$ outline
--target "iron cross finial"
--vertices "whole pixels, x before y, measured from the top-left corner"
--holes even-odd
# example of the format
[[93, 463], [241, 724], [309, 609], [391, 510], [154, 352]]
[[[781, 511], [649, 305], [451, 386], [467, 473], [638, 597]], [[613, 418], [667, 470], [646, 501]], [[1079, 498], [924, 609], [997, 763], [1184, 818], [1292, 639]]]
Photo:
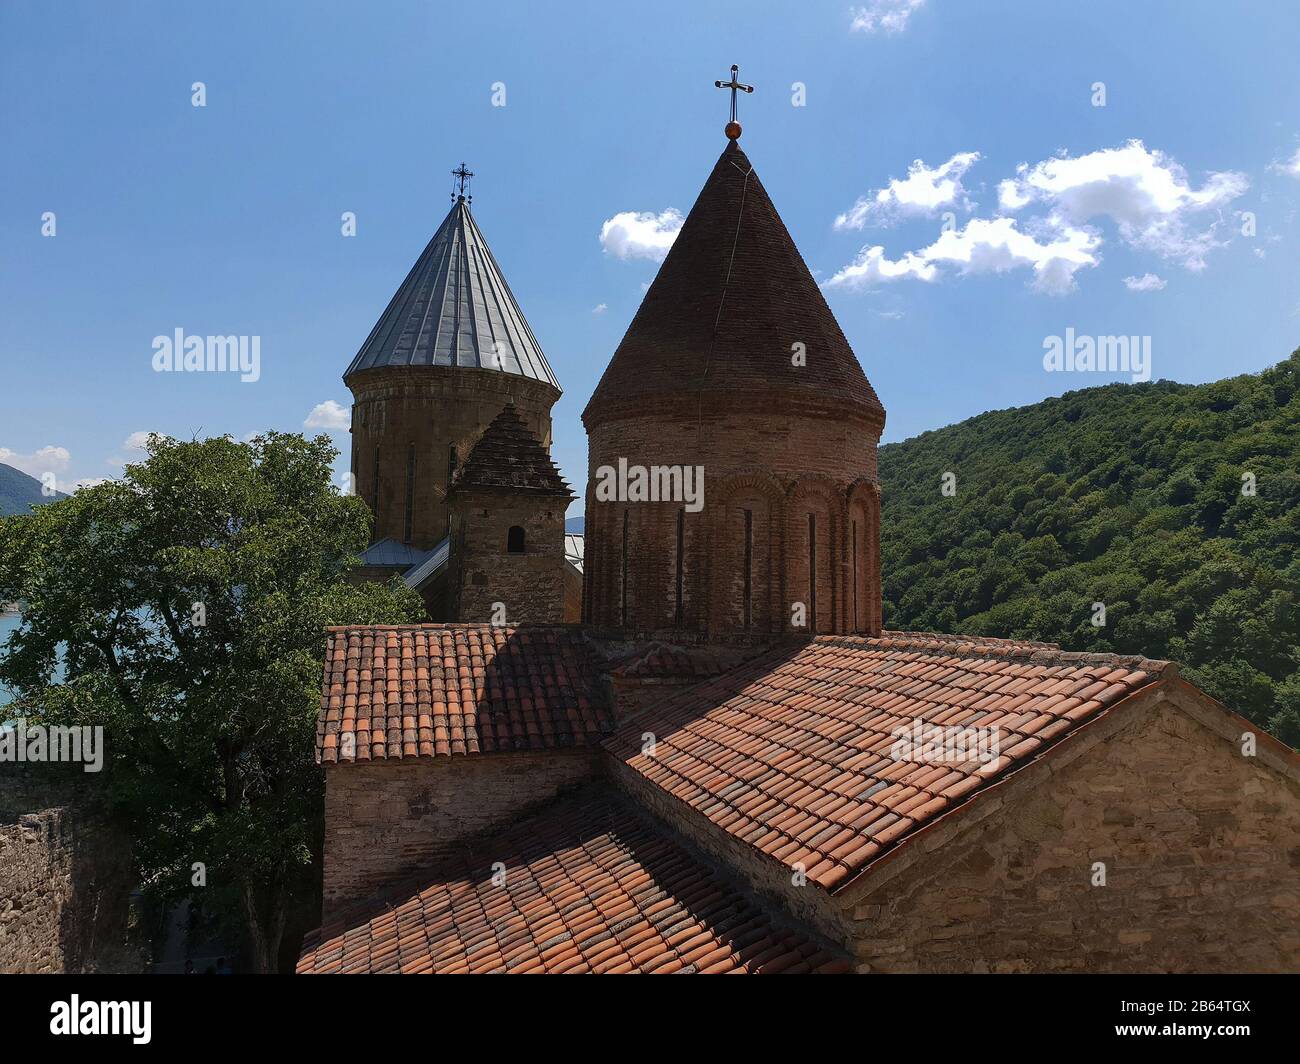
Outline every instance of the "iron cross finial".
[[731, 79], [726, 82], [719, 80], [715, 81], [715, 87], [730, 89], [731, 95], [730, 120], [726, 128], [726, 134], [728, 138], [734, 140], [739, 138], [741, 129], [737, 119], [737, 91], [751, 93], [755, 90], [753, 86], [743, 84], [738, 81], [738, 66], [734, 63], [731, 67]]
[[458, 185], [457, 191], [452, 196], [466, 197], [466, 190], [470, 179], [474, 176], [473, 172], [468, 170], [463, 160], [459, 167], [451, 172], [453, 177], [457, 179]]

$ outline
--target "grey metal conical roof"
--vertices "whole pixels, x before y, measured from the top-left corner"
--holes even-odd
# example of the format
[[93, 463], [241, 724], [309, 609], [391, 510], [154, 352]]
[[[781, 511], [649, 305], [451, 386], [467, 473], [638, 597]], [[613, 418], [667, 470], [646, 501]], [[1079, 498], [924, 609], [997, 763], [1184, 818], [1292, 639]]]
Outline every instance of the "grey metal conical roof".
[[415, 366], [458, 366], [495, 370], [526, 377], [560, 387], [464, 199], [460, 196], [420, 256], [344, 374], [344, 378], [368, 369]]

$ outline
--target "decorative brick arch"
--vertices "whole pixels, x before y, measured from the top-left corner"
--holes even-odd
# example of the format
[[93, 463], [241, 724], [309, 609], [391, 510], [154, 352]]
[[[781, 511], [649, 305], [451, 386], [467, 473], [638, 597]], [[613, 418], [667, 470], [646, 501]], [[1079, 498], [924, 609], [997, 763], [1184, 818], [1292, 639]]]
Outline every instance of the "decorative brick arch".
[[846, 576], [845, 610], [846, 630], [871, 635], [878, 635], [881, 627], [881, 580], [879, 550], [880, 518], [879, 484], [866, 478], [859, 478], [845, 491], [846, 511], [846, 549], [848, 561]]
[[[844, 595], [844, 539], [845, 503], [843, 487], [828, 477], [817, 474], [803, 474], [789, 489], [786, 497], [784, 588], [785, 596], [783, 626], [785, 630], [806, 634], [844, 631], [841, 606]], [[808, 627], [799, 630], [792, 627], [791, 607], [795, 601], [804, 602]], [[810, 538], [815, 545], [816, 580], [810, 584], [809, 567], [814, 552], [810, 550]], [[808, 515], [815, 517], [815, 539], [809, 535], [814, 529]]]
[[784, 555], [784, 510], [787, 488], [777, 477], [762, 469], [750, 468], [725, 476], [705, 494], [709, 533], [704, 548], [708, 597], [708, 625], [711, 632], [741, 632], [758, 641], [780, 634]]

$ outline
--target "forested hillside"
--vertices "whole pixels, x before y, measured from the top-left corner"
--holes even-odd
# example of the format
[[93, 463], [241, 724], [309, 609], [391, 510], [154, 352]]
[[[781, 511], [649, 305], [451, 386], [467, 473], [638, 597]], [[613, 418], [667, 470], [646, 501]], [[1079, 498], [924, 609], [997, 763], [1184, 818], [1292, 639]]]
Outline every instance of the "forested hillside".
[[[1072, 650], [1115, 651], [1176, 660], [1188, 680], [1293, 745], [1300, 745], [1300, 350], [1268, 371], [1196, 386], [1171, 383], [1118, 384], [1078, 391], [1023, 408], [993, 412], [880, 449], [879, 464], [883, 495], [882, 559], [886, 627], [1048, 640]], [[943, 495], [944, 473], [955, 473], [955, 495]], [[1104, 626], [1094, 626], [1095, 603], [1104, 603]]]
[[43, 496], [40, 481], [8, 465], [0, 464], [0, 517], [29, 512], [32, 507], [52, 500]]

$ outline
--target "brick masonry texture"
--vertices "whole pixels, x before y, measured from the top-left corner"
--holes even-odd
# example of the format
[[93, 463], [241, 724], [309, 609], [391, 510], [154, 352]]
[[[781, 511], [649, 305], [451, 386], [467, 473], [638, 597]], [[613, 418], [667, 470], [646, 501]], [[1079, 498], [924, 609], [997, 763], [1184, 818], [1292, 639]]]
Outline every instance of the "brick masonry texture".
[[[710, 415], [703, 435], [696, 420], [654, 415], [593, 426], [589, 434], [589, 467], [585, 506], [584, 619], [597, 626], [648, 639], [761, 642], [804, 631], [878, 633], [881, 615], [879, 560], [880, 495], [875, 482], [875, 437], [850, 422], [813, 416], [805, 420], [748, 414]], [[703, 467], [704, 508], [692, 514], [679, 502], [617, 502], [597, 498], [598, 470], [617, 467], [621, 458], [630, 465]], [[810, 582], [810, 515], [815, 518], [817, 587]], [[677, 533], [679, 512], [684, 513], [680, 613]], [[803, 604], [803, 628], [796, 627], [795, 603]], [[746, 598], [746, 556], [750, 581]]]
[[357, 906], [329, 920], [306, 942], [298, 972], [511, 973], [844, 973], [851, 968], [845, 955], [774, 919], [743, 892], [656, 829], [652, 821], [600, 786], [550, 806], [546, 811], [430, 871], [423, 881], [397, 885], [374, 904]]
[[365, 898], [391, 883], [461, 851], [472, 838], [500, 829], [593, 776], [598, 770], [598, 747], [571, 750], [335, 765], [327, 767], [326, 788], [323, 899], [325, 920], [343, 903]]
[[[388, 537], [426, 551], [442, 540], [448, 533], [448, 508], [446, 502], [452, 447], [460, 464], [507, 403], [511, 401], [534, 436], [548, 449], [551, 441], [551, 407], [561, 393], [549, 384], [495, 371], [462, 367], [425, 366], [367, 370], [350, 376], [346, 382], [354, 396], [352, 419], [352, 468], [356, 494], [368, 503], [375, 515], [372, 542]], [[411, 447], [415, 456], [412, 505], [412, 536], [406, 539], [406, 506]], [[378, 464], [378, 494], [374, 491]]]
[[0, 973], [75, 973], [89, 971], [139, 971], [140, 959], [126, 944], [129, 900], [133, 877], [129, 846], [122, 833], [109, 823], [92, 799], [98, 784], [32, 766], [0, 764]]

